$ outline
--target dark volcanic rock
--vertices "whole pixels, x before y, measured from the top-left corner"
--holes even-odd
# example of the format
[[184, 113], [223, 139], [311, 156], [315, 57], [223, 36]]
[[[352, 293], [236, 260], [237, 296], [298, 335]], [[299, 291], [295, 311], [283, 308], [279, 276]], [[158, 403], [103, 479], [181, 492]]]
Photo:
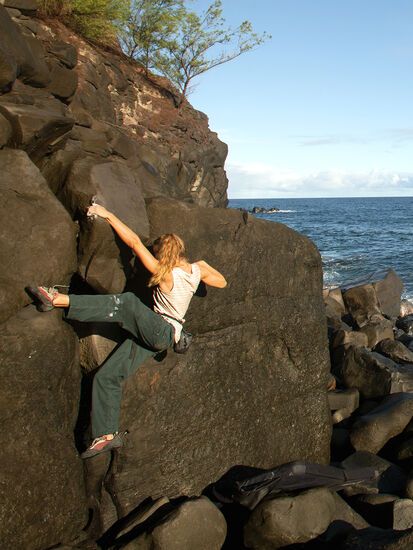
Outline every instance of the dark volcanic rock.
[[336, 348], [342, 345], [350, 345], [356, 347], [367, 347], [368, 343], [368, 336], [364, 333], [359, 331], [347, 330], [341, 328], [336, 331], [333, 337], [331, 345], [332, 349]]
[[23, 13], [30, 15], [34, 14], [37, 10], [37, 0], [3, 0], [2, 2], [4, 6], [10, 8], [17, 9]]
[[378, 317], [372, 319], [361, 328], [360, 332], [365, 334], [367, 336], [368, 342], [367, 346], [371, 348], [375, 347], [378, 343], [385, 339], [394, 339], [393, 328], [393, 324], [390, 320], [383, 318], [376, 318]]
[[331, 296], [327, 296], [325, 299], [326, 313], [327, 317], [330, 317], [340, 319], [345, 313], [345, 306]]
[[314, 489], [295, 496], [282, 497], [260, 503], [253, 511], [244, 529], [244, 537], [245, 545], [249, 548], [260, 550], [271, 550], [292, 544], [303, 543], [315, 538], [324, 532], [334, 518], [336, 507], [335, 499], [332, 493], [327, 489]]
[[380, 405], [368, 414], [359, 418], [352, 427], [350, 437], [353, 447], [359, 451], [368, 451], [376, 454], [385, 444], [391, 438], [401, 433], [410, 421], [413, 415], [413, 395], [406, 393], [398, 393], [386, 397]]
[[334, 424], [338, 423], [347, 418], [359, 407], [359, 391], [355, 388], [350, 388], [352, 389], [331, 391], [327, 392], [330, 409], [334, 412], [332, 419]]
[[[321, 293], [322, 278], [319, 254], [311, 242], [283, 225], [253, 219], [245, 225], [241, 212], [233, 210], [204, 209], [170, 200], [159, 199], [149, 201], [148, 206], [152, 237], [174, 230], [184, 238], [190, 259], [204, 258], [224, 273], [230, 283], [225, 290], [209, 289], [206, 297], [195, 297], [187, 318], [188, 329], [195, 334], [195, 341], [185, 356], [169, 353], [163, 362], [148, 361], [125, 383], [120, 428], [129, 430], [128, 445], [120, 452], [122, 468], [113, 476], [117, 496], [126, 512], [148, 495], [198, 494], [206, 485], [220, 478], [234, 463], [266, 468], [299, 459], [328, 464], [331, 423], [326, 397], [325, 386], [329, 366], [324, 311]], [[275, 252], [276, 246], [278, 263], [268, 271], [266, 267]], [[297, 323], [301, 326], [299, 340], [294, 336]], [[291, 290], [297, 286], [303, 290], [299, 296]], [[311, 357], [305, 353], [311, 341]]]
[[12, 131], [11, 126], [7, 119], [4, 116], [0, 114], [0, 149], [7, 145], [11, 139], [12, 135]]
[[345, 386], [349, 388], [353, 387], [358, 389], [362, 397], [367, 399], [384, 396], [393, 393], [405, 391], [409, 391], [413, 389], [413, 369], [408, 365], [399, 365], [390, 359], [385, 357], [378, 353], [369, 351], [365, 348], [358, 348], [350, 347], [345, 353], [340, 372]]
[[76, 91], [78, 83], [78, 76], [76, 71], [71, 70], [66, 67], [61, 65], [57, 61], [51, 65], [51, 81], [47, 89], [55, 96], [60, 99], [65, 100], [72, 97]]
[[396, 318], [400, 315], [401, 294], [403, 290], [403, 283], [393, 270], [390, 269], [385, 271], [378, 271], [373, 273], [365, 279], [354, 282], [348, 285], [344, 285], [342, 289], [344, 301], [349, 311], [357, 323], [361, 327], [369, 321], [372, 316], [380, 313], [391, 318]]
[[2, 267], [0, 300], [1, 306], [0, 322], [3, 322], [20, 308], [32, 301], [24, 291], [25, 287], [32, 284], [66, 284], [76, 267], [76, 232], [75, 227], [66, 211], [52, 193], [38, 170], [23, 151], [4, 149], [0, 151], [0, 189], [2, 197], [0, 208], [2, 224], [0, 246], [0, 263]]
[[347, 309], [358, 325], [360, 327], [364, 326], [372, 316], [380, 313], [379, 304], [372, 284], [366, 284], [361, 286], [357, 286], [344, 291], [343, 294], [343, 298]]
[[126, 283], [126, 274], [131, 272], [131, 268], [128, 264], [132, 256], [130, 249], [116, 238], [114, 232], [105, 220], [99, 219], [87, 218], [85, 214], [87, 208], [91, 203], [92, 197], [96, 197], [96, 202], [106, 207], [143, 238], [147, 238], [149, 233], [149, 226], [143, 198], [140, 188], [126, 165], [120, 161], [111, 162], [90, 158], [86, 158], [73, 163], [64, 191], [64, 202], [75, 217], [80, 217], [80, 225], [79, 258], [78, 269], [81, 276], [90, 286], [99, 292], [106, 293], [122, 292]]
[[0, 93], [7, 91], [10, 89], [17, 76], [17, 69], [18, 71], [17, 63], [15, 59], [7, 50], [1, 43], [0, 46]]
[[24, 309], [1, 326], [2, 344], [0, 355], [2, 390], [0, 394], [0, 416], [2, 420], [2, 470], [1, 474], [2, 496], [0, 503], [0, 538], [3, 548], [48, 548], [60, 542], [73, 539], [87, 523], [87, 513], [83, 480], [83, 469], [74, 444], [73, 432], [77, 416], [80, 384], [76, 339], [71, 327], [61, 322], [61, 312], [39, 313], [31, 306]]
[[381, 494], [379, 495], [364, 495], [351, 500], [352, 506], [373, 526], [401, 531], [413, 527], [413, 500], [405, 498], [401, 499], [393, 495]]
[[200, 498], [187, 501], [180, 505], [164, 520], [149, 533], [142, 535], [134, 541], [123, 547], [132, 550], [136, 548], [151, 548], [159, 550], [181, 550], [185, 549], [210, 550], [220, 550], [225, 540], [227, 528], [225, 518], [216, 506], [211, 503], [205, 496]]
[[32, 36], [27, 37], [23, 35], [18, 25], [13, 21], [5, 8], [0, 5], [0, 35], [1, 39], [0, 56], [0, 88], [7, 89], [7, 79], [10, 85], [16, 76], [26, 83], [36, 87], [45, 87], [50, 81], [50, 76], [45, 63], [43, 46]]
[[269, 214], [279, 212], [280, 209], [275, 207], [271, 207], [267, 208], [263, 207], [255, 206], [253, 208], [249, 210], [250, 213], [255, 214]]
[[70, 136], [72, 140], [79, 141], [81, 146], [82, 150], [88, 153], [96, 154], [102, 157], [106, 157], [110, 155], [111, 149], [105, 132], [76, 125], [73, 129]]
[[25, 150], [33, 161], [36, 162], [56, 147], [57, 143], [65, 136], [69, 133], [73, 126], [74, 120], [66, 116], [65, 107], [58, 101], [52, 98], [45, 97], [41, 104], [31, 104], [15, 103], [10, 100], [11, 93], [2, 97], [0, 103], [0, 112], [10, 123], [13, 129], [13, 145], [21, 148]]
[[78, 58], [77, 49], [71, 44], [61, 41], [55, 41], [50, 44], [48, 50], [53, 55], [67, 67], [72, 70], [77, 64]]
[[375, 274], [375, 278], [376, 280], [373, 285], [378, 301], [381, 313], [386, 316], [394, 319], [400, 315], [401, 301], [401, 296], [404, 286], [402, 281], [392, 269], [387, 270], [389, 271]]
[[413, 336], [413, 315], [411, 314], [397, 320], [396, 325], [397, 327], [401, 329], [407, 334], [411, 336]]
[[338, 550], [410, 550], [413, 546], [413, 530], [411, 529], [404, 531], [388, 530], [371, 527], [373, 528], [364, 529], [355, 533], [349, 534], [344, 541], [335, 546]]
[[411, 351], [413, 351], [413, 336], [407, 334], [403, 331], [401, 332], [403, 333], [397, 336], [397, 340], [401, 342]]
[[365, 519], [360, 515], [340, 497], [337, 493], [333, 493], [335, 504], [335, 511], [331, 523], [325, 533], [322, 535], [321, 540], [330, 541], [338, 538], [342, 539], [345, 534], [353, 532], [355, 528], [357, 530], [368, 528], [370, 526]]
[[44, 48], [42, 42], [35, 37], [31, 35], [24, 37], [28, 46], [36, 61], [35, 69], [36, 71], [37, 86], [42, 88], [48, 86], [51, 81], [51, 75], [45, 59], [46, 53]]
[[375, 348], [375, 352], [376, 351], [398, 363], [408, 363], [413, 364], [413, 352], [406, 347], [402, 342], [391, 339], [385, 339], [380, 341]]

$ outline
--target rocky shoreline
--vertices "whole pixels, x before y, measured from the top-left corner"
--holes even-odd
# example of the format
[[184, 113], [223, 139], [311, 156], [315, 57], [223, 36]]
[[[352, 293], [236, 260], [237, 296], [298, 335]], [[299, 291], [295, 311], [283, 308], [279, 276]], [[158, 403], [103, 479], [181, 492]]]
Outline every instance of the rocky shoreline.
[[[91, 541], [57, 548], [87, 548], [232, 549], [329, 549], [346, 550], [353, 549], [402, 550], [411, 548], [413, 543], [413, 392], [413, 304], [400, 298], [404, 286], [393, 270], [373, 274], [364, 280], [338, 288], [324, 290], [332, 370], [329, 382], [328, 399], [333, 427], [331, 443], [331, 463], [335, 468], [303, 462], [293, 463], [269, 470], [238, 466], [203, 491], [204, 495], [196, 498], [160, 499], [143, 503], [113, 525], [98, 539], [96, 547]], [[335, 479], [337, 472], [343, 472], [344, 477]], [[239, 492], [240, 485], [249, 489]], [[306, 467], [309, 475], [303, 476]]]

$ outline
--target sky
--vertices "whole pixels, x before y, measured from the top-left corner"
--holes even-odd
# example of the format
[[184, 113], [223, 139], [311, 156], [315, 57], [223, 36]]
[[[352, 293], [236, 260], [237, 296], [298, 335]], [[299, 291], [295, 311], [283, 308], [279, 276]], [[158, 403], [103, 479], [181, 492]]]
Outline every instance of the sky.
[[[189, 99], [193, 106], [208, 115], [211, 129], [230, 147], [226, 164], [230, 198], [264, 198], [370, 196], [413, 196], [413, 0], [223, 0], [224, 16], [229, 26], [235, 26], [245, 19], [251, 21], [255, 31], [272, 34], [271, 40], [231, 62], [206, 73], [195, 81], [196, 86]], [[206, 8], [211, 2], [195, 0], [187, 4], [198, 11]]]

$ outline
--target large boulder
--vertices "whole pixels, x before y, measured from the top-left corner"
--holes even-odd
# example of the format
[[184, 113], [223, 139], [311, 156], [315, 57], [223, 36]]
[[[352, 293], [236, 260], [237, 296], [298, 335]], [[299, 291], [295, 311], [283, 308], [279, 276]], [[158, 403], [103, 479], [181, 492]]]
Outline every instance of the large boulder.
[[[246, 464], [262, 468], [269, 468], [298, 459], [328, 464], [331, 422], [325, 389], [329, 366], [323, 299], [320, 254], [309, 240], [283, 225], [244, 217], [241, 212], [233, 210], [205, 209], [171, 200], [158, 199], [147, 202], [152, 237], [174, 230], [185, 239], [190, 259], [203, 258], [225, 274], [230, 284], [223, 290], [210, 288], [206, 297], [195, 297], [187, 318], [187, 326], [195, 335], [195, 340], [187, 354], [181, 357], [170, 351], [164, 361], [149, 360], [124, 385], [120, 429], [129, 429], [128, 444], [119, 453], [119, 465], [114, 476], [114, 490], [125, 513], [147, 496], [197, 494], [208, 484], [219, 479], [233, 464]], [[296, 326], [300, 326], [300, 338], [296, 337]]]
[[368, 341], [367, 346], [371, 348], [375, 347], [378, 343], [385, 339], [394, 339], [393, 328], [393, 323], [389, 320], [380, 316], [376, 316], [378, 317], [374, 317], [360, 329], [360, 333], [365, 334]]
[[374, 351], [376, 351], [398, 363], [402, 363], [413, 364], [413, 352], [406, 346], [401, 342], [396, 340], [390, 339], [384, 339], [379, 342], [376, 346]]
[[1, 326], [2, 344], [0, 354], [2, 389], [0, 396], [0, 416], [2, 420], [2, 436], [3, 442], [0, 481], [2, 492], [0, 503], [0, 538], [2, 548], [18, 548], [33, 549], [48, 548], [62, 542], [71, 540], [87, 523], [87, 512], [84, 488], [82, 464], [75, 447], [73, 433], [79, 408], [80, 376], [77, 352], [77, 341], [71, 328], [61, 321], [60, 311], [41, 314], [32, 306], [28, 306]]
[[97, 203], [106, 207], [144, 239], [148, 237], [149, 227], [143, 196], [140, 187], [127, 165], [120, 161], [107, 161], [90, 157], [73, 162], [63, 193], [64, 202], [73, 215], [80, 220], [79, 258], [78, 269], [81, 276], [92, 288], [102, 293], [111, 293], [122, 292], [125, 286], [127, 277], [132, 272], [130, 263], [132, 256], [130, 249], [119, 240], [106, 220], [86, 217], [86, 211], [94, 196]]
[[76, 72], [57, 62], [50, 63], [51, 67], [51, 81], [48, 87], [48, 90], [59, 99], [66, 100], [72, 97], [76, 91], [78, 83], [78, 76]]
[[345, 329], [344, 328], [340, 328], [333, 333], [331, 344], [331, 348], [334, 349], [340, 346], [348, 346], [350, 345], [356, 347], [367, 347], [368, 343], [368, 336], [364, 332]]
[[310, 490], [296, 496], [288, 496], [262, 502], [253, 511], [244, 530], [244, 540], [247, 548], [259, 550], [275, 550], [291, 544], [305, 543], [321, 535], [335, 518], [336, 502], [332, 493], [326, 488]]
[[360, 327], [364, 326], [371, 318], [371, 317], [380, 313], [386, 317], [395, 318], [399, 316], [401, 304], [401, 296], [403, 289], [403, 283], [393, 270], [377, 271], [361, 280], [342, 286], [344, 303], [356, 322]]
[[409, 529], [405, 531], [398, 531], [390, 529], [383, 529], [371, 527], [349, 534], [346, 538], [334, 546], [338, 550], [410, 550], [413, 546], [413, 529]]
[[371, 352], [365, 348], [356, 348], [350, 346], [344, 353], [344, 357], [340, 366], [340, 374], [346, 387], [358, 389], [362, 397], [367, 399], [385, 396], [392, 393], [413, 391], [413, 368], [409, 365], [401, 365], [396, 363], [390, 359], [376, 352]]
[[16, 76], [20, 78], [25, 82], [33, 86], [44, 87], [47, 83], [48, 75], [43, 72], [43, 60], [37, 58], [17, 25], [12, 20], [6, 8], [0, 5], [0, 35], [1, 39], [0, 58], [0, 89], [5, 87], [13, 82]]
[[0, 106], [0, 112], [11, 124], [13, 131], [13, 146], [21, 148], [25, 150], [33, 161], [37, 162], [46, 155], [53, 151], [73, 127], [74, 121], [66, 115], [65, 108], [63, 104], [57, 100], [45, 96], [40, 103], [29, 104], [22, 102], [14, 102], [16, 98], [12, 98], [12, 93], [1, 97]]
[[76, 270], [76, 228], [66, 211], [50, 190], [40, 172], [23, 151], [4, 149], [0, 151], [0, 190], [2, 198], [0, 204], [1, 234], [0, 245], [0, 263], [2, 267], [0, 297], [0, 323], [32, 301], [23, 289], [30, 284], [67, 285], [71, 275]]
[[398, 393], [386, 397], [380, 405], [368, 414], [360, 417], [355, 423], [352, 428], [350, 437], [353, 447], [358, 451], [368, 451], [376, 454], [387, 442], [391, 438], [401, 433], [410, 421], [413, 415], [413, 395], [406, 393]]
[[72, 44], [67, 43], [59, 40], [57, 40], [49, 44], [48, 51], [69, 69], [73, 69], [77, 65], [78, 57], [77, 51], [76, 47]]
[[38, 5], [37, 0], [1, 0], [1, 4], [8, 8], [18, 9], [20, 11], [28, 15], [32, 15], [36, 13]]
[[227, 528], [224, 516], [214, 504], [205, 497], [200, 497], [183, 503], [174, 510], [161, 522], [152, 529], [150, 533], [144, 534], [122, 547], [129, 550], [150, 550], [181, 550], [185, 549], [210, 550], [220, 550], [224, 544]]
[[413, 314], [409, 314], [397, 320], [396, 325], [399, 329], [403, 330], [406, 334], [412, 336], [413, 334]]

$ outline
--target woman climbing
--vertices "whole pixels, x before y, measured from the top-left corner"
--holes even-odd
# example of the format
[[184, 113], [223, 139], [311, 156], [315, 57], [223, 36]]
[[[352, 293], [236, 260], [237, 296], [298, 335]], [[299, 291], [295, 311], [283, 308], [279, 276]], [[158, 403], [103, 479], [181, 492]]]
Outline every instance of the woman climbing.
[[176, 234], [164, 234], [156, 240], [153, 247], [154, 256], [145, 246], [135, 233], [112, 213], [102, 206], [94, 204], [88, 208], [87, 215], [101, 217], [109, 223], [118, 235], [134, 252], [151, 275], [149, 286], [153, 286], [154, 311], [147, 307], [131, 292], [112, 295], [67, 295], [59, 293], [55, 288], [36, 287], [28, 289], [36, 299], [39, 311], [47, 311], [57, 307], [67, 308], [65, 318], [85, 322], [118, 322], [130, 335], [107, 360], [95, 375], [93, 383], [91, 419], [93, 442], [80, 457], [88, 458], [121, 446], [123, 442], [122, 434], [118, 433], [122, 386], [122, 381], [135, 372], [142, 362], [173, 345], [179, 345], [183, 328], [184, 318], [191, 299], [201, 281], [210, 286], [224, 288], [227, 284], [223, 275], [202, 260], [191, 264], [185, 257], [184, 242]]

